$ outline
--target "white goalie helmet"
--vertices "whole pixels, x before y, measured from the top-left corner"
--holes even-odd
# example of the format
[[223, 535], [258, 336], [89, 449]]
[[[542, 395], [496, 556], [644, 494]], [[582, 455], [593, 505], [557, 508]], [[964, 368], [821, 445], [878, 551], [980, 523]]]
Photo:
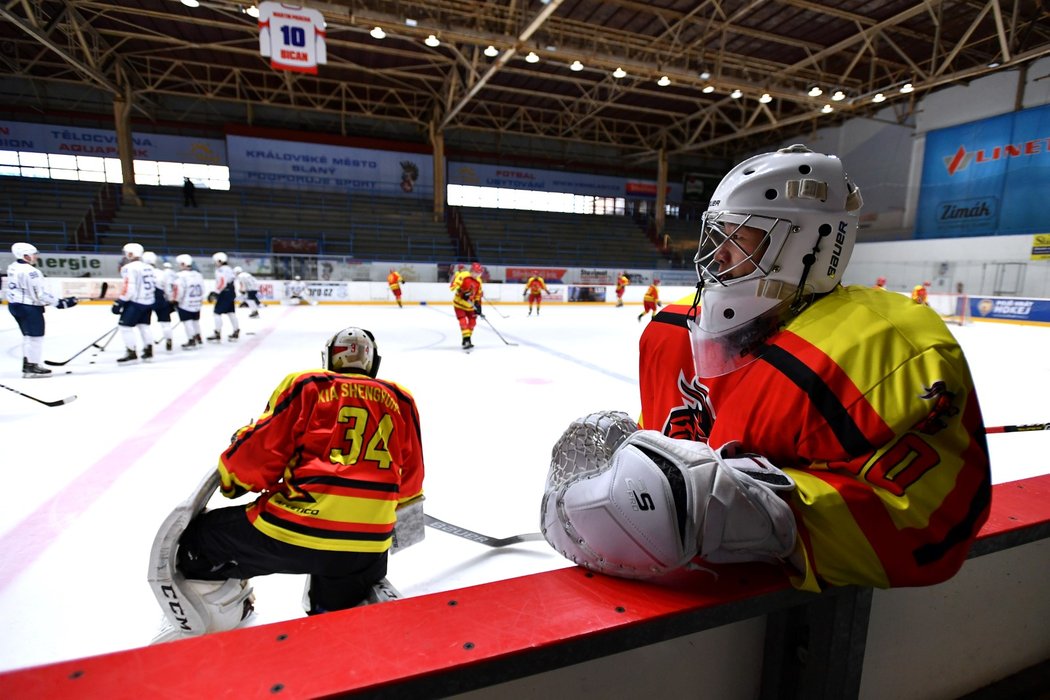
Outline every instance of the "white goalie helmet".
[[149, 251], [145, 251], [141, 257], [142, 261], [151, 266], [155, 266], [157, 262], [157, 256], [155, 252]]
[[142, 245], [137, 243], [129, 243], [123, 246], [122, 252], [129, 259], [141, 259], [144, 254], [144, 249]]
[[28, 256], [32, 256], [36, 255], [38, 251], [36, 247], [28, 243], [23, 242], [19, 242], [12, 245], [11, 251], [16, 260], [23, 260]]
[[[827, 293], [840, 283], [855, 244], [859, 210], [863, 204], [858, 188], [849, 180], [838, 157], [814, 152], [799, 144], [750, 158], [733, 168], [719, 184], [704, 215], [698, 250], [694, 262], [702, 286], [700, 322], [690, 324], [698, 376], [718, 376], [754, 360], [756, 346], [786, 320], [799, 312], [814, 295]], [[752, 252], [743, 241], [757, 242]]]
[[222, 265], [226, 264], [228, 259], [226, 253], [222, 252], [217, 252], [212, 255], [213, 262], [217, 265]]
[[181, 254], [176, 257], [176, 261], [179, 265], [188, 269], [192, 267], [193, 263], [193, 258], [188, 254]]
[[356, 327], [348, 327], [334, 334], [326, 343], [322, 353], [322, 366], [329, 371], [364, 374], [373, 378], [377, 376], [381, 358], [378, 352], [374, 337], [370, 331]]

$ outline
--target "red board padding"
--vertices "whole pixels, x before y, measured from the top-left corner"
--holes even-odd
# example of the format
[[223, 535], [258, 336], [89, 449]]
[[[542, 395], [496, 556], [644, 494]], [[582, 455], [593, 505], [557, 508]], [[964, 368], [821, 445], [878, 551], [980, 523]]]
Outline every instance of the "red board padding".
[[[726, 606], [789, 588], [778, 568], [761, 565], [742, 565], [719, 568], [719, 575], [694, 571], [656, 585], [595, 575], [574, 567], [350, 610], [0, 674], [0, 698], [204, 698], [235, 697], [312, 698], [371, 690], [381, 694], [383, 687], [518, 655], [693, 612]], [[981, 532], [981, 539], [991, 539], [1050, 522], [1050, 475], [995, 486], [991, 518]]]
[[1025, 529], [1033, 526], [1050, 522], [1050, 474], [1021, 480], [999, 484], [993, 487], [992, 506], [989, 518], [979, 533], [979, 539], [984, 539]]

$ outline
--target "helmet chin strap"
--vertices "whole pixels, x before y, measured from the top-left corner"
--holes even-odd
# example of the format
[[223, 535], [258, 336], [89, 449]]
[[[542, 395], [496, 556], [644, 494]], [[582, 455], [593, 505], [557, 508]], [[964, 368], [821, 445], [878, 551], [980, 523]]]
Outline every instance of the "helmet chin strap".
[[[687, 312], [687, 318], [695, 323], [698, 313], [698, 308], [701, 301], [702, 292], [705, 285], [703, 275], [698, 271], [698, 281], [696, 285], [696, 292], [690, 308]], [[720, 262], [714, 261], [707, 267], [713, 274], [717, 274], [720, 268]]]
[[831, 225], [823, 224], [818, 229], [818, 238], [811, 252], [806, 254], [802, 259], [803, 265], [803, 270], [799, 282], [795, 298], [792, 303], [790, 308], [793, 314], [799, 313], [809, 302], [805, 294], [805, 284], [812, 267], [816, 262], [822, 239], [828, 236], [832, 231]]

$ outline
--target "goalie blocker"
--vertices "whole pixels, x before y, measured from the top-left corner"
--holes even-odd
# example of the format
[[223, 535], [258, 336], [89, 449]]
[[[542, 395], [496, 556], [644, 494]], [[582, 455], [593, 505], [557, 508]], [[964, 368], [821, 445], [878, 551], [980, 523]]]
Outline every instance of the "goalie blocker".
[[575, 421], [554, 446], [541, 512], [542, 533], [549, 543], [566, 558], [587, 568], [620, 577], [641, 578], [660, 576], [687, 565], [696, 555], [711, 563], [759, 561], [776, 562], [788, 560], [796, 547], [796, 524], [788, 503], [777, 494], [795, 488], [792, 479], [760, 456], [734, 453], [733, 444], [716, 451], [704, 443], [669, 438], [656, 431], [641, 430], [623, 413], [599, 412]]
[[[176, 565], [179, 540], [192, 519], [205, 510], [206, 505], [221, 483], [218, 471], [211, 470], [187, 499], [173, 510], [160, 526], [151, 549], [148, 582], [167, 622], [166, 628], [152, 641], [156, 643], [234, 629], [253, 612], [255, 598], [249, 579], [230, 579], [215, 581], [188, 579], [179, 572]], [[398, 506], [391, 555], [421, 541], [425, 535], [423, 505], [424, 497], [420, 496]], [[384, 578], [374, 586], [362, 604], [384, 602], [399, 597], [395, 588]], [[309, 600], [310, 580], [308, 575], [304, 592], [304, 611], [310, 612]]]

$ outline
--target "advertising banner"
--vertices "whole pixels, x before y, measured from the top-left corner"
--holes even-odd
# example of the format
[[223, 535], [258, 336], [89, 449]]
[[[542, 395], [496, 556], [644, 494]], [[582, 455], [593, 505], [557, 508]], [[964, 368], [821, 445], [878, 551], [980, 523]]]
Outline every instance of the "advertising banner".
[[[97, 129], [4, 121], [0, 121], [0, 149], [55, 154], [118, 158], [119, 154], [115, 131]], [[143, 160], [214, 165], [224, 165], [226, 161], [225, 144], [222, 140], [132, 132], [133, 159]]]
[[1050, 231], [1050, 208], [1034, 205], [1043, 201], [1050, 186], [1050, 104], [958, 126], [929, 132], [926, 136], [921, 188], [916, 221], [916, 238], [927, 238], [1044, 233]]
[[292, 189], [317, 189], [335, 191], [369, 192], [410, 197], [430, 197], [433, 190], [433, 157], [428, 154], [396, 152], [325, 144], [229, 135], [227, 141], [231, 185], [263, 186]]
[[989, 297], [970, 297], [970, 317], [976, 320], [990, 319], [1050, 324], [1050, 299], [1044, 299]]

